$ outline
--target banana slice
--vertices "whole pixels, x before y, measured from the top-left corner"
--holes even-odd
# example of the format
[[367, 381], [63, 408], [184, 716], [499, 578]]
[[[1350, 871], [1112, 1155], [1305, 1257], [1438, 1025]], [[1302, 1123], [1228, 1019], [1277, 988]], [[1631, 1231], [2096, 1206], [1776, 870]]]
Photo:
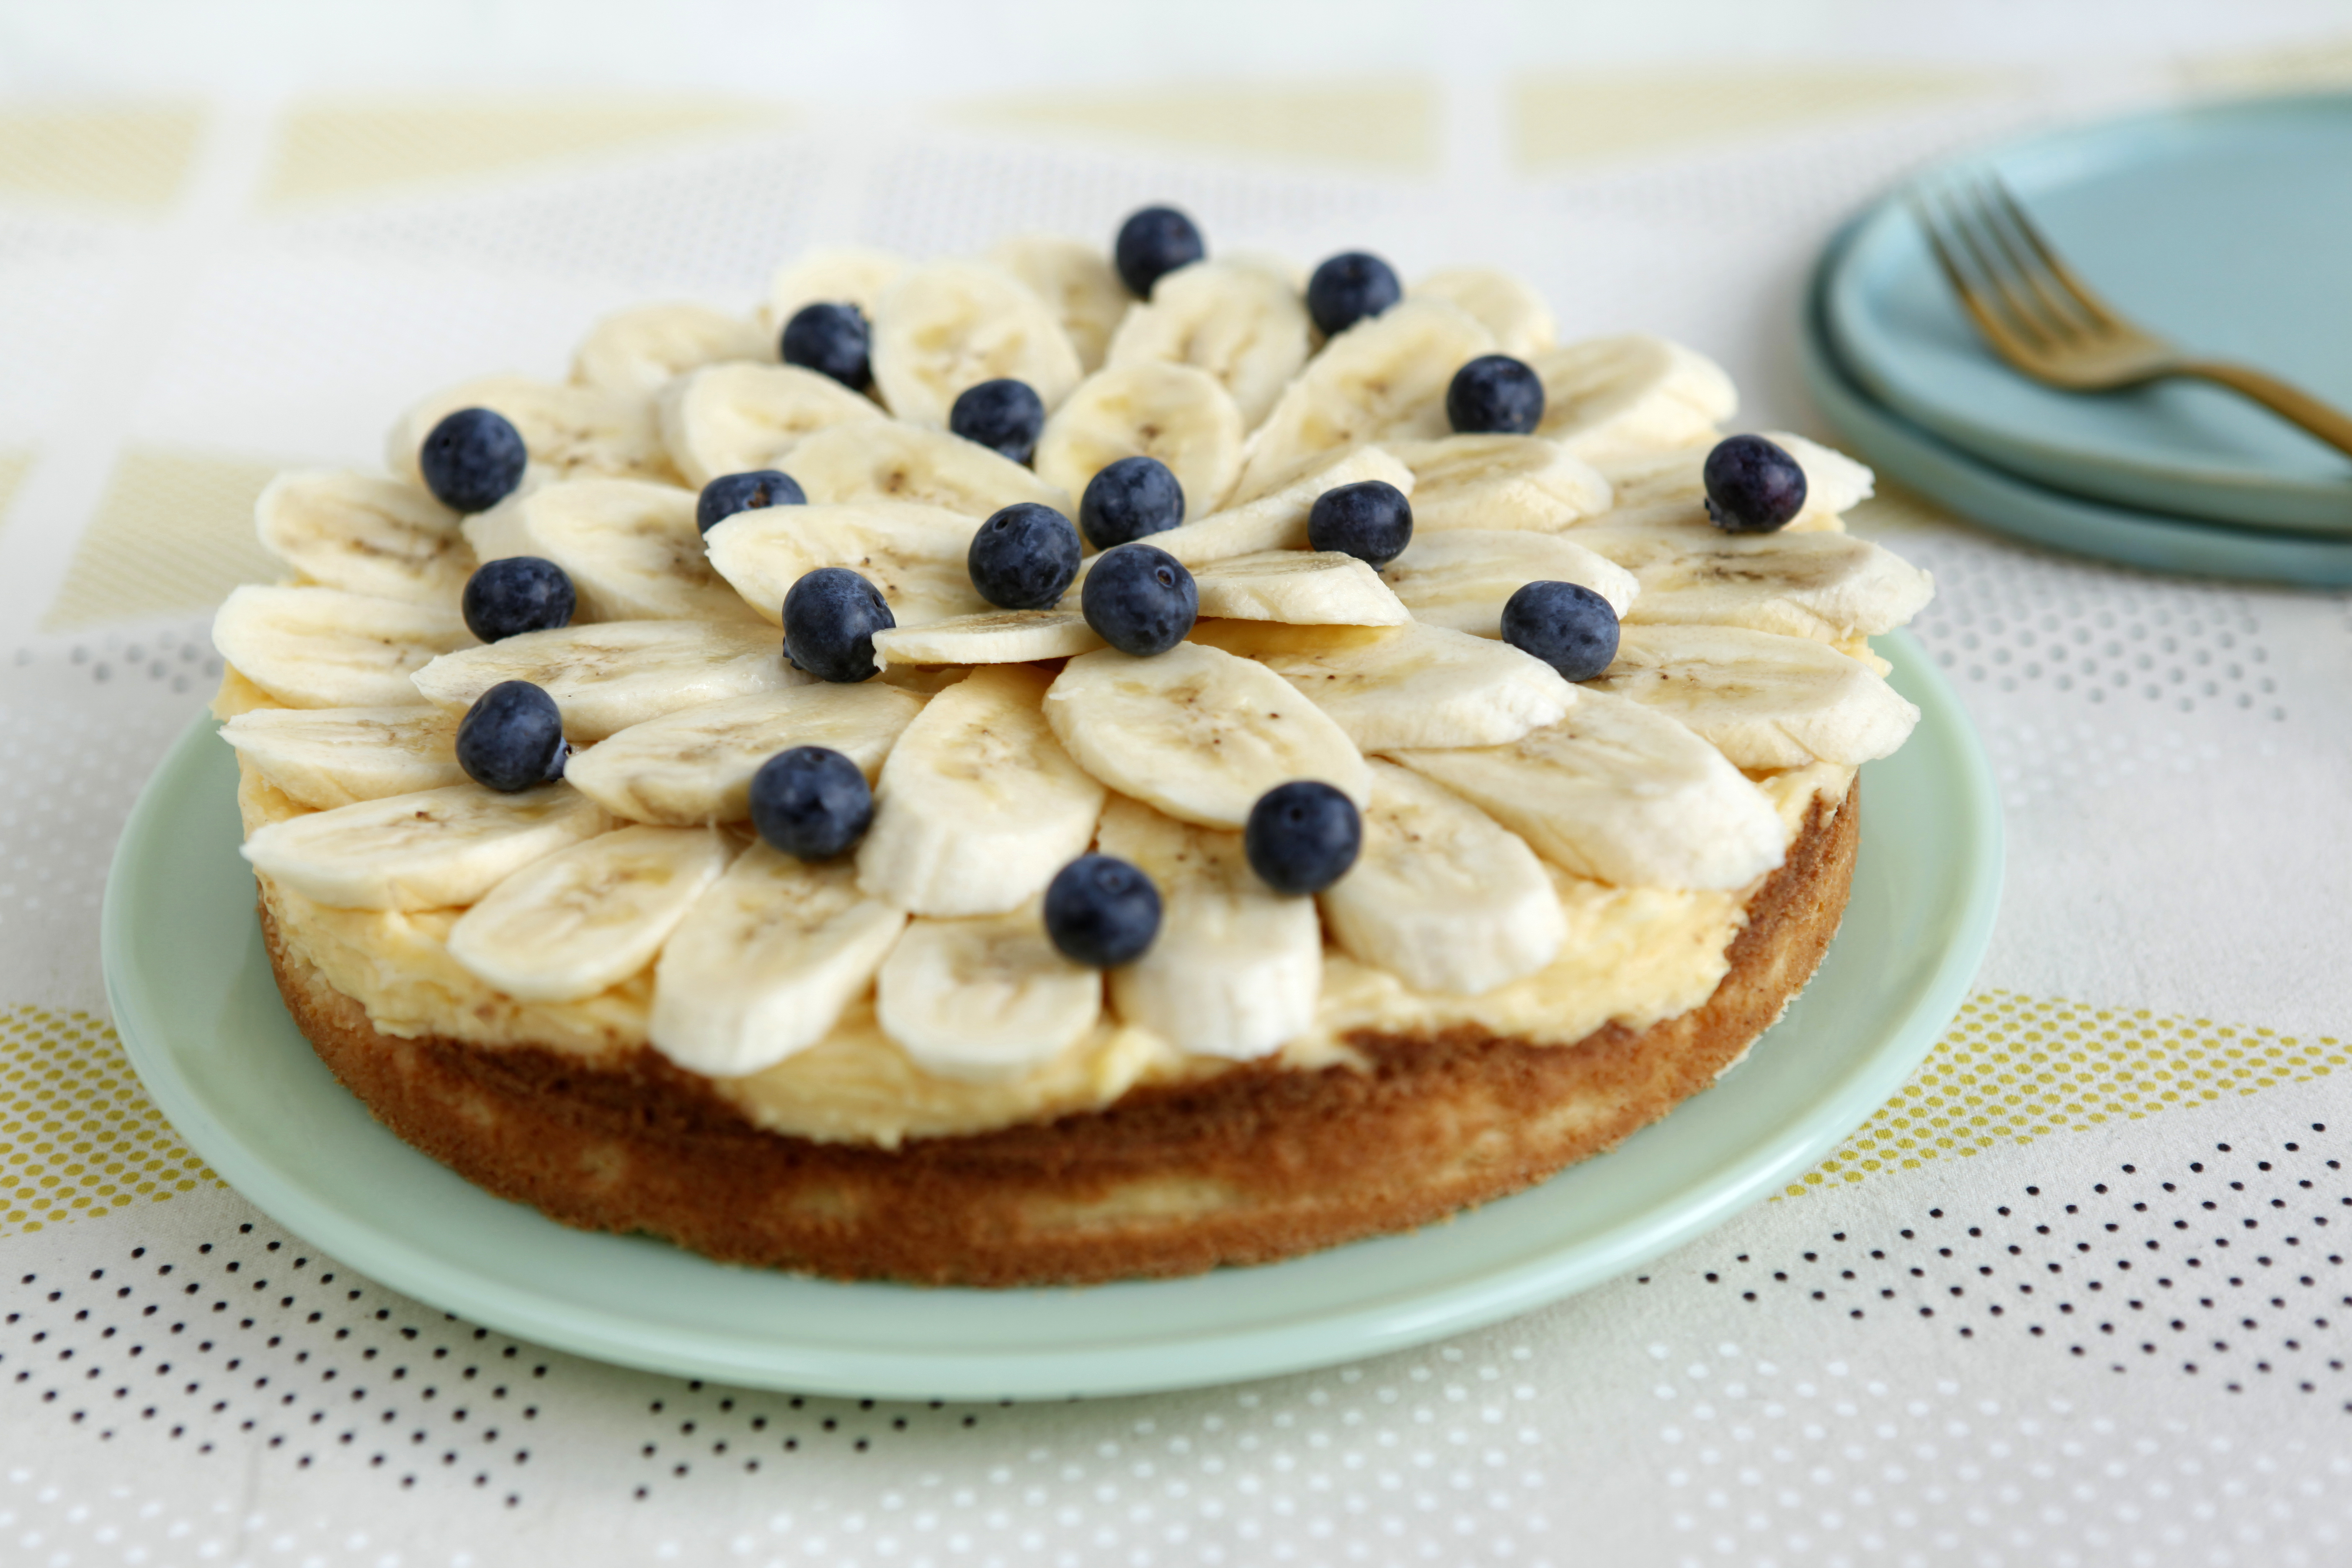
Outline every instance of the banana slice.
[[439, 656], [475, 643], [460, 617], [452, 609], [320, 587], [244, 584], [232, 592], [215, 616], [214, 646], [226, 662], [280, 703], [308, 709], [404, 706], [418, 700], [410, 678]]
[[476, 563], [459, 532], [458, 519], [423, 489], [384, 478], [346, 470], [311, 469], [281, 473], [267, 486], [256, 502], [256, 528], [262, 544], [311, 583], [372, 596], [446, 604], [459, 593]]
[[1596, 469], [1543, 437], [1500, 434], [1454, 435], [1431, 441], [1391, 441], [1384, 448], [1413, 471], [1412, 516], [1415, 536], [1454, 529], [1553, 531], [1605, 510], [1612, 503], [1610, 484]]
[[463, 710], [492, 686], [507, 679], [523, 679], [542, 688], [559, 705], [566, 734], [576, 743], [593, 742], [667, 712], [751, 694], [812, 683], [813, 678], [788, 666], [773, 630], [741, 621], [709, 624], [668, 620], [612, 622], [521, 634], [436, 658], [414, 674], [414, 688], [436, 706]]
[[1055, 874], [1088, 847], [1105, 793], [1065, 751], [1040, 709], [1050, 678], [1028, 666], [1000, 665], [982, 668], [935, 697], [901, 734], [876, 788], [876, 817], [856, 855], [861, 888], [919, 915], [957, 916], [1004, 913], [1041, 893]]
[[791, 471], [813, 503], [873, 500], [918, 503], [961, 512], [976, 523], [1007, 505], [1031, 501], [1072, 516], [1071, 493], [987, 447], [945, 432], [889, 421], [845, 425], [811, 437], [791, 453]]
[[871, 360], [876, 388], [894, 416], [911, 424], [945, 428], [954, 398], [971, 385], [992, 379], [1011, 378], [1027, 382], [1050, 412], [1066, 396], [1083, 375], [1076, 352], [1048, 305], [1008, 273], [979, 262], [937, 261], [911, 268], [898, 278], [882, 296], [874, 315]]
[[1410, 497], [1414, 486], [1412, 472], [1379, 447], [1351, 448], [1327, 457], [1272, 493], [1151, 536], [1149, 542], [1190, 567], [1272, 550], [1307, 550], [1309, 544], [1307, 524], [1314, 502], [1325, 490], [1373, 479], [1390, 483]]
[[1176, 821], [1134, 801], [1114, 797], [1104, 814], [1098, 841], [1102, 852], [1131, 861], [1150, 877], [1162, 896], [1162, 920], [1157, 938], [1140, 959], [1109, 972], [1110, 996], [1120, 1019], [1157, 1033], [1183, 1052], [1242, 1060], [1268, 1055], [1312, 1025], [1322, 980], [1322, 942], [1315, 900], [1276, 895], [1249, 868], [1239, 833], [1213, 830]]
[[1045, 716], [1068, 753], [1102, 783], [1183, 821], [1229, 829], [1242, 828], [1259, 796], [1277, 784], [1297, 779], [1320, 779], [1361, 803], [1370, 786], [1363, 759], [1342, 728], [1264, 665], [1190, 641], [1145, 659], [1108, 648], [1069, 660], [1045, 697]]
[[911, 264], [897, 253], [866, 247], [815, 247], [773, 276], [768, 298], [761, 309], [762, 325], [771, 337], [779, 337], [784, 325], [803, 308], [811, 303], [846, 303], [857, 306], [871, 323], [882, 295]]
[[1680, 721], [1740, 768], [1759, 772], [1807, 766], [1817, 761], [1851, 766], [1888, 755], [1903, 744], [1920, 714], [1870, 668], [1820, 641], [1730, 626], [1637, 626], [1623, 628], [1615, 662], [1591, 686], [1642, 703]]
[[677, 826], [744, 821], [750, 816], [750, 786], [754, 773], [774, 754], [792, 746], [816, 745], [841, 752], [872, 780], [897, 738], [924, 705], [921, 697], [871, 681], [851, 685], [817, 682], [683, 709], [621, 731], [571, 758], [564, 775], [575, 788], [621, 817], [638, 822]]
[[675, 929], [657, 963], [648, 1034], [654, 1047], [680, 1067], [715, 1078], [756, 1072], [819, 1042], [833, 1028], [845, 1008], [863, 995], [908, 920], [905, 912], [861, 893], [850, 862], [805, 863], [756, 842], [700, 897]]
[[1570, 453], [1590, 462], [1658, 448], [1684, 447], [1711, 441], [1717, 425], [1734, 413], [1738, 398], [1728, 376], [1711, 361], [1683, 346], [1646, 334], [1631, 333], [1571, 342], [1529, 361], [1545, 386], [1546, 412], [1537, 433], [1560, 442]]
[[514, 794], [499, 794], [471, 783], [363, 802], [276, 822], [254, 831], [240, 851], [258, 870], [316, 902], [337, 908], [409, 910], [469, 905], [525, 866], [607, 831], [615, 825], [601, 807], [561, 784]]
[[1447, 268], [1423, 278], [1408, 291], [1408, 298], [1435, 298], [1452, 303], [1479, 321], [1495, 338], [1496, 352], [1523, 360], [1553, 348], [1558, 334], [1551, 309], [1530, 285], [1509, 273], [1481, 268]]
[[1680, 723], [1650, 707], [1607, 693], [1580, 688], [1567, 717], [1507, 745], [1475, 749], [1398, 751], [1391, 758], [1461, 795], [1526, 840], [1539, 856], [1577, 875], [1616, 885], [1700, 889], [1738, 889], [1782, 863], [1783, 837], [1779, 816], [1764, 795], [1717, 751]]
[[1484, 637], [1500, 639], [1500, 614], [1513, 593], [1532, 581], [1560, 581], [1579, 584], [1602, 595], [1622, 621], [1639, 593], [1634, 574], [1580, 542], [1549, 533], [1469, 529], [1426, 534], [1417, 531], [1405, 551], [1380, 571], [1381, 578], [1418, 622]]
[[927, 505], [893, 501], [858, 501], [764, 509], [738, 514], [716, 525], [705, 538], [711, 563], [762, 617], [781, 626], [783, 596], [803, 574], [822, 566], [845, 566], [856, 570], [883, 593], [899, 626], [911, 626], [984, 613], [991, 607], [971, 584], [967, 562], [971, 536], [980, 524], [972, 517]]
[[1883, 633], [1906, 623], [1933, 597], [1932, 576], [1873, 542], [1833, 531], [1738, 536], [1706, 527], [1596, 525], [1574, 531], [1573, 540], [1633, 573], [1641, 592], [1624, 618], [1646, 624], [1714, 624], [1835, 642]]
[[1203, 517], [1218, 508], [1240, 471], [1244, 433], [1241, 412], [1217, 379], [1192, 366], [1152, 361], [1106, 368], [1081, 383], [1046, 421], [1034, 458], [1038, 477], [1079, 497], [1097, 472], [1115, 461], [1136, 455], [1155, 458], [1171, 469], [1183, 492], [1185, 518]]
[[305, 806], [325, 810], [359, 802], [459, 784], [467, 776], [454, 756], [456, 716], [421, 703], [404, 707], [331, 709], [256, 709], [234, 716], [223, 725], [220, 734], [275, 787]]
[[981, 1082], [1005, 1081], [1061, 1055], [1094, 1030], [1102, 1013], [1103, 982], [1099, 972], [1076, 964], [1060, 953], [1044, 931], [1040, 900], [1004, 914], [951, 920], [913, 919], [883, 964], [877, 977], [877, 1016], [882, 1030], [924, 1069], [951, 1079]]
[[694, 302], [648, 304], [618, 311], [599, 321], [576, 350], [570, 374], [571, 383], [629, 399], [649, 399], [674, 377], [709, 364], [737, 361], [774, 363], [778, 351], [773, 337], [756, 322]]
[[1341, 728], [1360, 750], [1369, 752], [1402, 747], [1479, 747], [1507, 744], [1568, 714], [1575, 700], [1575, 689], [1549, 666], [1515, 647], [1443, 627], [1416, 624], [1393, 627], [1380, 636], [1339, 639], [1323, 647], [1263, 652], [1263, 666], [1287, 680]]
[[1337, 335], [1289, 385], [1249, 442], [1233, 499], [1242, 503], [1283, 487], [1318, 455], [1347, 447], [1389, 439], [1436, 438], [1449, 433], [1444, 396], [1460, 365], [1493, 349], [1493, 336], [1471, 315], [1441, 299], [1411, 299]]
[[508, 418], [523, 440], [532, 467], [550, 479], [593, 473], [675, 483], [678, 477], [663, 441], [653, 401], [640, 396], [620, 396], [596, 388], [548, 383], [512, 374], [479, 377], [436, 394], [412, 406], [387, 436], [386, 468], [396, 477], [423, 489], [418, 456], [425, 438], [446, 415], [467, 407], [487, 407]]
[[1298, 285], [1274, 269], [1235, 258], [1193, 263], [1159, 279], [1150, 301], [1131, 308], [1111, 340], [1105, 363], [1115, 367], [1148, 362], [1193, 365], [1214, 377], [1234, 399], [1246, 428], [1255, 429], [1307, 363], [1313, 347], [1313, 328]]
[[1567, 921], [1549, 875], [1528, 846], [1464, 799], [1395, 764], [1375, 759], [1360, 857], [1348, 873], [1318, 897], [1336, 943], [1356, 960], [1392, 973], [1417, 992], [1474, 996], [1531, 973], [1553, 961], [1567, 935]]
[[1064, 236], [1034, 234], [1008, 237], [992, 248], [986, 259], [1026, 286], [1053, 310], [1076, 353], [1083, 373], [1091, 374], [1103, 366], [1111, 337], [1135, 300], [1100, 247]]
[[1346, 553], [1303, 551], [1271, 551], [1225, 559], [1205, 565], [1195, 575], [1201, 616], [1247, 620], [1363, 626], [1397, 626], [1413, 617], [1370, 564]]
[[656, 402], [660, 436], [679, 473], [697, 489], [721, 475], [771, 468], [789, 459], [799, 446], [818, 432], [852, 422], [884, 423], [887, 416], [869, 399], [815, 372], [783, 364], [724, 363], [692, 372], [665, 385]]
[[1103, 647], [1104, 640], [1088, 626], [1079, 610], [995, 610], [885, 631], [874, 637], [876, 658], [881, 665], [979, 665], [1030, 662], [1071, 657]]
[[485, 983], [521, 1001], [573, 1002], [594, 995], [647, 968], [697, 899], [723, 873], [734, 851], [726, 837], [710, 829], [628, 826], [536, 861], [499, 883], [454, 923], [446, 940], [451, 958]]
[[696, 521], [696, 492], [671, 485], [602, 478], [584, 478], [549, 483], [515, 496], [465, 521], [465, 537], [482, 562], [525, 554], [551, 560], [567, 573], [578, 592], [581, 623], [653, 619], [748, 619], [754, 614], [709, 562]]
[[[1705, 510], [1704, 464], [1711, 446], [1700, 446], [1623, 455], [1595, 465], [1612, 482], [1613, 496], [1609, 510], [1593, 521], [1612, 526], [1672, 524], [1713, 528]], [[1874, 493], [1874, 475], [1870, 468], [1831, 448], [1788, 432], [1767, 432], [1763, 435], [1795, 458], [1807, 477], [1807, 498], [1799, 514], [1777, 532], [1782, 535], [1843, 529], [1839, 516]]]

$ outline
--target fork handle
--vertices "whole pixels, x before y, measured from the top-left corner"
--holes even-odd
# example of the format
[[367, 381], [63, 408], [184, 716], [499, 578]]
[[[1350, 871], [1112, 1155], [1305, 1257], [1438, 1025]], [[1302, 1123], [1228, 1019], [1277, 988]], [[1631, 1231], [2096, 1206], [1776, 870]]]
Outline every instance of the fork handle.
[[2256, 370], [2228, 362], [2186, 362], [2175, 367], [2177, 373], [2219, 384], [2257, 402], [2337, 449], [2352, 456], [2352, 417], [2284, 382]]

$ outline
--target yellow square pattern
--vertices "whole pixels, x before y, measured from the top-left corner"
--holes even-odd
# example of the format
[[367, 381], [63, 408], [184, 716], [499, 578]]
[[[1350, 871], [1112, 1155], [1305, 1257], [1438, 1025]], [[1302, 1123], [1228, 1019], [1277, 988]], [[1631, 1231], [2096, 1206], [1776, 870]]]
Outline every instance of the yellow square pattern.
[[89, 1014], [28, 1006], [0, 1009], [0, 1236], [20, 1234], [145, 1202], [161, 1202], [205, 1185], [226, 1186], [169, 1126], [141, 1088], [112, 1027]]
[[204, 124], [203, 111], [191, 106], [148, 105], [112, 107], [13, 108], [0, 112], [0, 198], [21, 197], [100, 206], [157, 209], [171, 204], [192, 165]]
[[253, 520], [254, 500], [278, 470], [273, 464], [167, 449], [130, 447], [121, 456], [95, 514], [80, 536], [58, 595], [40, 623], [43, 630], [66, 630], [142, 616], [211, 610], [239, 583], [277, 581], [287, 570], [259, 544]]

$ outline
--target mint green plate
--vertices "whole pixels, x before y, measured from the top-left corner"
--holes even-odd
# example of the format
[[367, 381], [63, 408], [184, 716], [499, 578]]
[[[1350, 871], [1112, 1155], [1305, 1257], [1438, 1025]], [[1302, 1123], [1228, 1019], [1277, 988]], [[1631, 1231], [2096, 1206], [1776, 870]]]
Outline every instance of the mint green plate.
[[241, 858], [233, 756], [202, 721], [168, 754], [133, 809], [110, 873], [102, 927], [106, 976], [118, 1029], [147, 1089], [178, 1130], [238, 1191], [296, 1233], [388, 1285], [494, 1329], [593, 1358], [733, 1384], [849, 1395], [970, 1399], [1101, 1395], [1210, 1384], [1345, 1362], [1465, 1331], [1523, 1312], [1629, 1270], [1785, 1187], [1899, 1089], [1958, 1009], [1990, 936], [2001, 879], [2001, 825], [1990, 773], [1960, 704], [1914, 640], [1885, 638], [1897, 684], [1925, 718], [1902, 752], [1864, 771], [1862, 840], [1848, 919], [1811, 986], [1727, 1079], [1618, 1148], [1531, 1190], [1417, 1233], [1352, 1245], [1278, 1265], [1089, 1289], [986, 1291], [839, 1283], [719, 1265], [656, 1240], [576, 1232], [478, 1190], [390, 1135], [331, 1078], [289, 1018], [272, 981]]

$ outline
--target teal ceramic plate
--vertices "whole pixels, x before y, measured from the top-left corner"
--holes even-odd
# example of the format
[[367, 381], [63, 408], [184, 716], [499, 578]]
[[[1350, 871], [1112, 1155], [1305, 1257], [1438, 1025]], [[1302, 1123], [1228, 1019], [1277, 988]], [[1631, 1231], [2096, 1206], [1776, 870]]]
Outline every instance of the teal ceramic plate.
[[2352, 538], [2352, 459], [2229, 392], [2185, 381], [2104, 395], [2067, 394], [2033, 382], [1998, 361], [1962, 313], [1906, 206], [1906, 195], [1985, 169], [1998, 172], [2077, 271], [2127, 316], [2198, 353], [2263, 366], [2342, 408], [2352, 409], [2352, 298], [2344, 260], [2352, 251], [2352, 95], [2326, 95], [2167, 111], [2046, 134], [1932, 169], [1864, 215], [1824, 294], [1831, 338], [1853, 379], [1885, 406], [1979, 459], [2051, 487], [2130, 508]]
[[1066, 1397], [1212, 1384], [1358, 1359], [1493, 1323], [1620, 1274], [1716, 1225], [1794, 1180], [1897, 1089], [1957, 1010], [1987, 942], [2001, 882], [2001, 829], [1991, 776], [1960, 704], [1915, 642], [1886, 638], [1897, 686], [1923, 709], [1923, 722], [1902, 752], [1864, 771], [1862, 842], [1848, 918], [1815, 982], [1740, 1068], [1661, 1122], [1544, 1185], [1415, 1234], [1357, 1244], [1289, 1262], [1173, 1281], [995, 1292], [830, 1282], [719, 1265], [654, 1240], [576, 1232], [476, 1189], [382, 1130], [318, 1061], [287, 1015], [272, 982], [241, 859], [233, 758], [205, 721], [180, 740], [147, 786], [127, 826], [110, 879], [104, 920], [105, 970], [118, 1028], [146, 1087], [180, 1131], [240, 1192], [298, 1234], [383, 1282], [494, 1329], [599, 1359], [740, 1384], [877, 1397]]
[[2311, 534], [2232, 527], [2107, 505], [2042, 488], [1975, 458], [1874, 400], [1844, 364], [1826, 328], [1826, 294], [1854, 230], [1851, 227], [1830, 246], [1819, 266], [1799, 337], [1800, 363], [1810, 394], [1843, 440], [1881, 473], [1987, 526], [2040, 543], [2160, 572], [2262, 580], [2315, 586], [2352, 584], [2352, 542]]

